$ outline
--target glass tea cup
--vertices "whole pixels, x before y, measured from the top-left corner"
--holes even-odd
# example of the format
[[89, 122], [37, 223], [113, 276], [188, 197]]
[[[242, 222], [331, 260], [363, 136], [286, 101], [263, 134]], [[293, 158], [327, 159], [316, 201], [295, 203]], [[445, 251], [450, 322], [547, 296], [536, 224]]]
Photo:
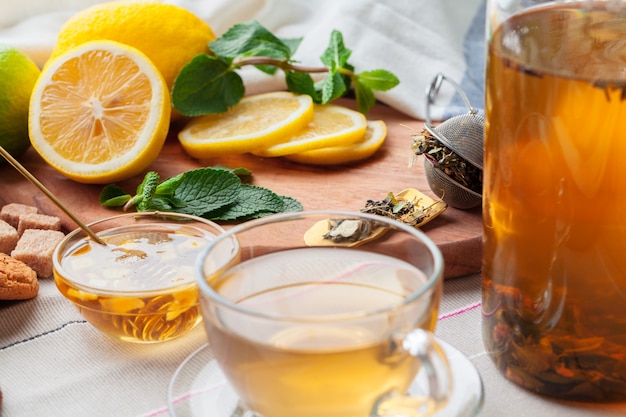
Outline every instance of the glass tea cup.
[[[444, 406], [451, 390], [451, 378], [446, 358], [431, 333], [435, 326], [442, 288], [443, 257], [435, 244], [420, 231], [388, 218], [360, 213], [324, 211], [277, 214], [238, 225], [212, 241], [199, 258], [197, 267], [201, 309], [212, 352], [219, 366], [239, 397], [242, 415], [264, 417], [304, 417], [429, 416]], [[425, 372], [431, 392], [410, 398], [406, 391], [419, 372]], [[233, 252], [229, 262], [224, 260], [227, 250]]]
[[173, 339], [189, 331], [201, 321], [194, 267], [197, 256], [214, 237], [224, 232], [223, 228], [211, 221], [195, 216], [161, 212], [143, 212], [118, 215], [94, 222], [88, 225], [107, 245], [96, 243], [81, 229], [77, 229], [67, 235], [57, 246], [53, 255], [53, 269], [56, 286], [65, 297], [71, 301], [90, 324], [112, 337], [127, 341], [141, 343], [154, 343]]
[[626, 3], [622, 1], [591, 1], [489, 0], [487, 7], [488, 57], [486, 66], [485, 137], [483, 200], [484, 237], [483, 258], [483, 336], [487, 350], [503, 373], [511, 380], [535, 392], [566, 399], [592, 401], [626, 401], [626, 370], [623, 359], [626, 355], [626, 232], [626, 165], [623, 161], [626, 154]]

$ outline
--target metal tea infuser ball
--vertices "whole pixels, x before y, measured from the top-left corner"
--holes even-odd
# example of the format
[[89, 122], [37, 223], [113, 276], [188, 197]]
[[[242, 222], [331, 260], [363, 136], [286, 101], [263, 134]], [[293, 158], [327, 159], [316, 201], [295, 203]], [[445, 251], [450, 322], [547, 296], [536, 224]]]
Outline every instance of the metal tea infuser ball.
[[[426, 92], [426, 121], [424, 126], [425, 130], [444, 146], [457, 155], [466, 162], [474, 166], [480, 174], [480, 183], [482, 188], [483, 153], [484, 135], [484, 118], [471, 104], [467, 96], [458, 84], [442, 74], [438, 74], [434, 79]], [[441, 167], [437, 167], [435, 162], [428, 158], [424, 158], [424, 170], [431, 190], [440, 198], [450, 206], [461, 209], [469, 209], [481, 205], [482, 199], [482, 194], [463, 185], [444, 172]], [[430, 115], [430, 107], [434, 102], [444, 80], [451, 84], [461, 97], [469, 113], [451, 117], [436, 127], [432, 123]]]

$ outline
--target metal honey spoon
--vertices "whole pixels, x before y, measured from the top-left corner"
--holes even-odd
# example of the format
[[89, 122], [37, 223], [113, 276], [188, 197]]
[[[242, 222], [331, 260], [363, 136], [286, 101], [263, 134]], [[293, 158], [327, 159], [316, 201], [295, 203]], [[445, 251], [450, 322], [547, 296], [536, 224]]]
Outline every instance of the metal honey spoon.
[[19, 172], [38, 188], [56, 205], [78, 225], [92, 240], [102, 245], [108, 245], [100, 238], [85, 224], [75, 215], [55, 196], [36, 178], [1, 146], [0, 147], [0, 154]]

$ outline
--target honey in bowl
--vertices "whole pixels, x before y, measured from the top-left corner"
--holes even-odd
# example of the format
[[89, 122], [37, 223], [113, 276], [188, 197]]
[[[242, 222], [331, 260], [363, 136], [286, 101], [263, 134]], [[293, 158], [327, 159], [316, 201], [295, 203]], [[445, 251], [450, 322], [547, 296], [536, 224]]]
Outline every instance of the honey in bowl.
[[90, 239], [80, 230], [72, 232], [56, 249], [53, 261], [55, 282], [61, 293], [76, 305], [85, 319], [95, 327], [109, 335], [125, 341], [148, 343], [170, 340], [183, 334], [197, 325], [201, 319], [198, 303], [198, 293], [194, 278], [194, 264], [198, 254], [216, 234], [223, 232], [221, 227], [207, 220], [192, 216], [174, 215], [163, 213], [134, 213], [103, 220], [90, 226], [107, 245], [102, 245]]

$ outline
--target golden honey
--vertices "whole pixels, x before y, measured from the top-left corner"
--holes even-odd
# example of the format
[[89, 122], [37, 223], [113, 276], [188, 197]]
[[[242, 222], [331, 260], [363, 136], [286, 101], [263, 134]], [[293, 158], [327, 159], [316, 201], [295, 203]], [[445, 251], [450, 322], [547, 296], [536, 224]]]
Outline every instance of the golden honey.
[[61, 268], [55, 268], [54, 275], [57, 286], [63, 295], [75, 303], [84, 317], [93, 325], [111, 336], [129, 341], [146, 343], [163, 341], [177, 337], [196, 325], [201, 319], [198, 303], [198, 292], [194, 279], [194, 262], [201, 249], [205, 247], [213, 235], [198, 228], [146, 225], [140, 227], [131, 227], [115, 229], [100, 235], [107, 245], [99, 245], [86, 238], [78, 242], [61, 258]]

